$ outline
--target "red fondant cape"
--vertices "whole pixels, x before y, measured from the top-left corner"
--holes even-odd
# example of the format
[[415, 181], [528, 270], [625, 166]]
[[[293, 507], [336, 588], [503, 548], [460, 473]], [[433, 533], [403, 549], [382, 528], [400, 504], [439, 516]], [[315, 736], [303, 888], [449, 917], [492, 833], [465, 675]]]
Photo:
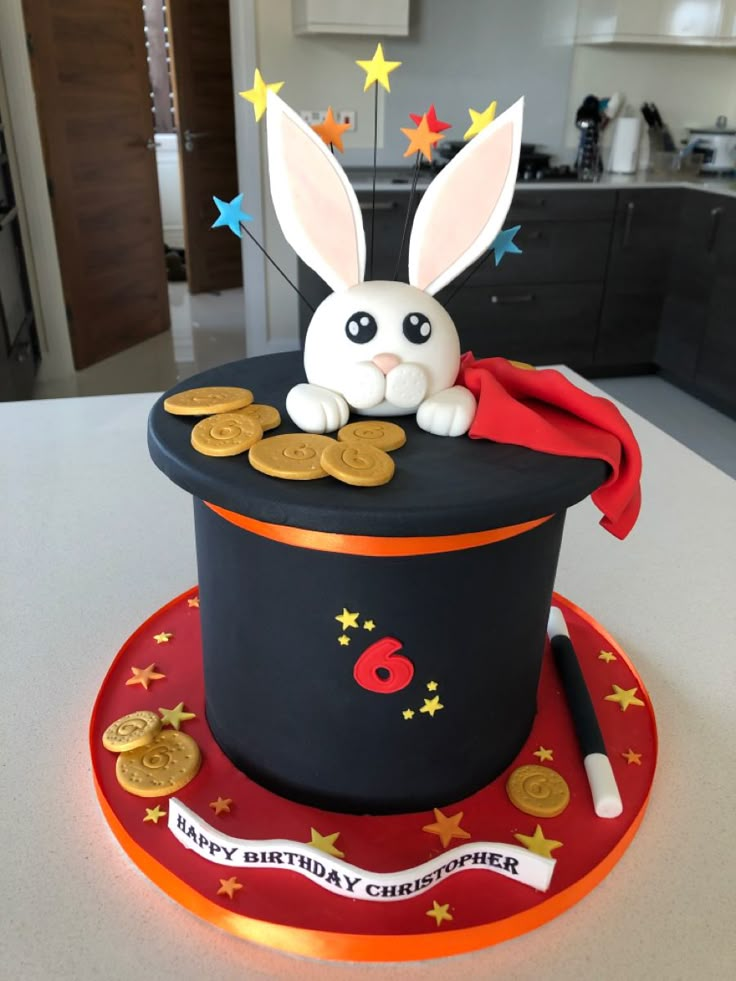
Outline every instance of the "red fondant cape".
[[610, 465], [611, 474], [605, 483], [592, 494], [592, 500], [603, 514], [600, 524], [617, 538], [624, 539], [638, 518], [641, 501], [640, 483], [641, 455], [633, 432], [617, 408], [607, 399], [591, 395], [577, 388], [559, 372], [553, 369], [531, 370], [517, 367], [501, 357], [478, 360], [469, 352], [462, 357], [457, 383], [466, 386], [476, 397], [478, 408], [469, 432], [469, 437], [519, 445], [550, 454], [601, 459]]

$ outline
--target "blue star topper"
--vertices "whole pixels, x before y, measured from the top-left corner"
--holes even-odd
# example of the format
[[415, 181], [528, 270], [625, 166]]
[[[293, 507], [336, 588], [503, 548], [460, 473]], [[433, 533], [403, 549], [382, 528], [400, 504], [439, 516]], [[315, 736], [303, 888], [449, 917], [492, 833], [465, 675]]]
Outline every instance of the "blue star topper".
[[211, 227], [213, 228], [226, 226], [235, 234], [242, 239], [242, 231], [240, 227], [240, 222], [252, 221], [252, 216], [242, 211], [241, 206], [244, 195], [241, 193], [231, 200], [229, 203], [221, 200], [215, 196], [212, 197], [219, 210], [220, 214]]
[[491, 249], [494, 253], [495, 264], [496, 268], [500, 263], [505, 254], [521, 254], [522, 250], [514, 243], [513, 239], [520, 229], [521, 225], [516, 225], [498, 233], [492, 244]]

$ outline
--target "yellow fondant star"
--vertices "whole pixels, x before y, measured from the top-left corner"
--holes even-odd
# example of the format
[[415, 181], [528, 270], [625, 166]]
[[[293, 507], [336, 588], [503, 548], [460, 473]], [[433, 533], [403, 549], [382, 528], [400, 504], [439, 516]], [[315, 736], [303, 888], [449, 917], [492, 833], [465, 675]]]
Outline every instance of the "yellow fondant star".
[[621, 754], [624, 759], [626, 759], [629, 765], [634, 764], [641, 766], [641, 760], [642, 754], [629, 749], [627, 752]]
[[342, 646], [346, 646], [350, 644], [350, 637], [344, 634], [338, 637], [338, 643]]
[[444, 705], [439, 700], [439, 696], [436, 696], [432, 699], [424, 699], [424, 704], [420, 709], [420, 713], [426, 713], [433, 717], [436, 711], [443, 709]]
[[375, 624], [373, 620], [369, 619], [363, 622], [363, 629], [369, 631], [369, 632], [375, 629]]
[[285, 83], [283, 81], [272, 83], [265, 83], [261, 75], [260, 70], [255, 68], [253, 88], [239, 93], [239, 95], [252, 104], [254, 108], [255, 120], [259, 121], [265, 112], [267, 104], [267, 92], [272, 91], [277, 94]]
[[402, 712], [402, 715], [405, 720], [410, 720], [414, 717], [415, 713], [410, 707]]
[[238, 882], [237, 878], [234, 876], [228, 879], [220, 879], [220, 887], [217, 891], [217, 895], [226, 895], [231, 899], [233, 899], [236, 892], [244, 887]]
[[143, 819], [143, 822], [151, 822], [157, 824], [161, 817], [166, 816], [167, 812], [160, 809], [159, 805], [157, 805], [153, 808], [145, 808], [146, 815]]
[[160, 632], [153, 637], [157, 644], [168, 643], [173, 636], [173, 633], [169, 632]]
[[344, 152], [344, 147], [342, 139], [342, 134], [351, 128], [349, 123], [340, 123], [334, 117], [331, 105], [327, 111], [325, 119], [322, 123], [314, 125], [311, 128], [320, 136], [324, 143], [335, 148], [341, 152]]
[[443, 847], [447, 847], [450, 842], [453, 838], [463, 839], [467, 839], [471, 838], [470, 833], [460, 827], [464, 812], [458, 812], [451, 816], [444, 815], [442, 811], [436, 808], [433, 811], [435, 819], [435, 823], [423, 826], [422, 830], [429, 833], [439, 836]]
[[200, 604], [198, 595], [197, 597], [189, 598], [187, 601], [189, 608], [199, 608]]
[[611, 651], [601, 650], [597, 658], [607, 663], [617, 660], [616, 655]]
[[552, 851], [564, 845], [561, 841], [545, 838], [541, 826], [537, 824], [534, 834], [529, 836], [517, 833], [513, 836], [526, 848], [536, 854], [546, 858], [552, 858]]
[[481, 112], [476, 111], [472, 109], [468, 109], [471, 120], [471, 125], [465, 133], [464, 138], [466, 141], [478, 134], [488, 125], [494, 120], [497, 103], [495, 100], [490, 103], [486, 109]]
[[409, 157], [416, 153], [421, 153], [430, 163], [432, 160], [432, 146], [444, 138], [441, 134], [431, 131], [425, 114], [419, 124], [415, 129], [409, 128], [401, 128], [402, 133], [409, 139], [409, 145], [404, 153], [404, 157]]
[[636, 696], [637, 686], [631, 689], [625, 690], [621, 688], [617, 685], [613, 684], [614, 693], [609, 695], [605, 696], [605, 700], [615, 702], [619, 704], [622, 711], [626, 711], [629, 706], [645, 706], [644, 702]]
[[441, 905], [433, 900], [433, 909], [426, 911], [426, 915], [435, 919], [436, 925], [439, 927], [444, 920], [453, 921], [453, 916], [448, 912], [450, 903]]
[[351, 627], [358, 629], [358, 622], [359, 612], [354, 613], [349, 611], [344, 607], [342, 613], [334, 618], [341, 624], [344, 631]]
[[533, 752], [532, 756], [533, 755], [538, 758], [540, 762], [549, 761], [553, 761], [553, 750], [540, 746], [538, 750]]
[[135, 667], [131, 667], [133, 677], [126, 680], [126, 686], [140, 684], [147, 690], [152, 682], [167, 677], [162, 673], [156, 672], [154, 662], [147, 667], [143, 669]]
[[196, 718], [196, 714], [191, 712], [184, 711], [184, 703], [180, 702], [174, 708], [170, 709], [159, 707], [159, 711], [163, 725], [171, 725], [174, 729], [179, 730], [182, 722]]
[[436, 691], [438, 687], [438, 683], [435, 681], [430, 681], [427, 685], [427, 690], [431, 692]]
[[401, 65], [402, 63], [398, 61], [394, 62], [386, 61], [383, 54], [382, 44], [378, 43], [374, 54], [372, 60], [356, 60], [356, 64], [366, 72], [366, 77], [364, 87], [364, 92], [367, 91], [372, 84], [379, 82], [387, 92], [390, 92], [389, 74]]
[[223, 813], [230, 813], [233, 800], [230, 798], [223, 798], [219, 796], [216, 800], [209, 803], [209, 807], [213, 809], [216, 815], [219, 815]]
[[340, 835], [340, 831], [329, 835], [321, 835], [314, 827], [310, 828], [311, 840], [307, 843], [329, 855], [339, 858], [344, 858], [344, 853], [337, 848], [335, 844]]

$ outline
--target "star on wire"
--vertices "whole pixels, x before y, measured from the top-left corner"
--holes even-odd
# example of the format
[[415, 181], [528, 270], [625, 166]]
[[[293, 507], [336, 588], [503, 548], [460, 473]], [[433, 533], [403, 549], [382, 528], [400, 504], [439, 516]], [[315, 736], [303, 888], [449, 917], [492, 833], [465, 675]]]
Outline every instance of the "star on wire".
[[379, 42], [371, 60], [356, 60], [356, 64], [367, 73], [364, 86], [364, 92], [377, 82], [381, 84], [386, 91], [390, 92], [389, 74], [402, 64], [400, 61], [393, 62], [385, 60], [381, 43]]
[[[434, 104], [432, 104], [424, 117], [427, 121], [428, 126], [431, 132], [436, 133], [440, 133], [452, 127], [449, 123], [442, 121], [437, 118]], [[423, 117], [421, 114], [409, 113], [411, 119], [416, 125], [420, 124]]]
[[321, 138], [325, 144], [336, 149], [341, 152], [344, 152], [344, 147], [341, 135], [351, 128], [350, 123], [341, 123], [334, 118], [332, 107], [330, 106], [323, 122], [312, 126], [312, 128]]
[[443, 138], [440, 133], [432, 132], [429, 128], [427, 118], [423, 117], [416, 129], [406, 128], [401, 128], [402, 133], [409, 139], [409, 145], [403, 156], [408, 157], [416, 153], [421, 153], [430, 163], [432, 160], [432, 145], [437, 143]]
[[495, 100], [490, 103], [486, 109], [480, 112], [471, 108], [467, 109], [471, 119], [471, 125], [464, 134], [464, 140], [466, 141], [478, 134], [492, 122], [495, 116], [497, 103]]
[[242, 239], [242, 231], [240, 227], [240, 222], [252, 221], [252, 216], [242, 211], [241, 206], [244, 195], [239, 194], [229, 202], [226, 202], [213, 195], [213, 199], [220, 213], [218, 217], [210, 228], [227, 227], [236, 235]]
[[256, 68], [254, 74], [254, 83], [251, 89], [239, 93], [240, 96], [253, 105], [256, 122], [261, 119], [266, 110], [267, 104], [267, 92], [272, 91], [277, 94], [285, 83], [283, 81], [271, 83], [266, 83], [263, 79], [259, 70]]
[[512, 241], [522, 226], [518, 225], [504, 230], [498, 233], [491, 246], [494, 256], [495, 264], [496, 268], [506, 254], [522, 254], [522, 250]]

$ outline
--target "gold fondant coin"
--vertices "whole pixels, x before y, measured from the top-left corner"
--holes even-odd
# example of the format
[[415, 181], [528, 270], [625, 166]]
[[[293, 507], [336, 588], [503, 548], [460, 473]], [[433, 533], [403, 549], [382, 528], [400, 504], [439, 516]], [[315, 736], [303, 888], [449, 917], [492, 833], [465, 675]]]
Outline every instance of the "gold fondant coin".
[[255, 403], [246, 407], [243, 411], [247, 414], [253, 414], [258, 420], [264, 432], [278, 427], [281, 423], [281, 417], [279, 412], [275, 407], [268, 405]]
[[563, 777], [553, 769], [538, 765], [524, 765], [514, 770], [509, 776], [506, 787], [508, 796], [512, 804], [524, 813], [538, 817], [554, 817], [562, 813], [570, 802], [570, 789]]
[[140, 797], [156, 797], [171, 794], [186, 786], [198, 772], [201, 760], [200, 748], [192, 737], [180, 731], [164, 730], [159, 733], [151, 743], [134, 750], [120, 754], [116, 762], [116, 776], [119, 783], [127, 792]]
[[248, 389], [237, 387], [212, 386], [183, 391], [168, 397], [164, 402], [164, 408], [167, 412], [178, 415], [190, 415], [199, 416], [236, 411], [249, 405], [253, 402], [253, 393]]
[[377, 486], [387, 483], [393, 476], [395, 468], [394, 461], [386, 452], [370, 444], [362, 445], [350, 442], [338, 442], [323, 451], [321, 461], [322, 467], [332, 476], [341, 481], [356, 486]]
[[193, 428], [191, 434], [191, 445], [199, 452], [205, 455], [217, 457], [235, 456], [246, 451], [262, 438], [263, 431], [260, 423], [255, 415], [241, 412], [219, 414], [200, 420]]
[[348, 424], [340, 429], [337, 434], [337, 440], [345, 442], [352, 442], [356, 444], [374, 446], [386, 452], [395, 450], [403, 446], [406, 441], [405, 431], [398, 425], [389, 421], [375, 420], [367, 420]]
[[325, 477], [326, 473], [320, 462], [323, 451], [333, 445], [339, 445], [333, 438], [321, 435], [305, 433], [295, 433], [269, 437], [258, 442], [250, 451], [249, 458], [251, 465], [256, 469], [270, 476], [293, 480], [310, 480]]
[[123, 716], [110, 725], [102, 735], [102, 741], [105, 748], [113, 752], [126, 752], [146, 745], [152, 741], [161, 729], [161, 720], [158, 714], [143, 710]]

